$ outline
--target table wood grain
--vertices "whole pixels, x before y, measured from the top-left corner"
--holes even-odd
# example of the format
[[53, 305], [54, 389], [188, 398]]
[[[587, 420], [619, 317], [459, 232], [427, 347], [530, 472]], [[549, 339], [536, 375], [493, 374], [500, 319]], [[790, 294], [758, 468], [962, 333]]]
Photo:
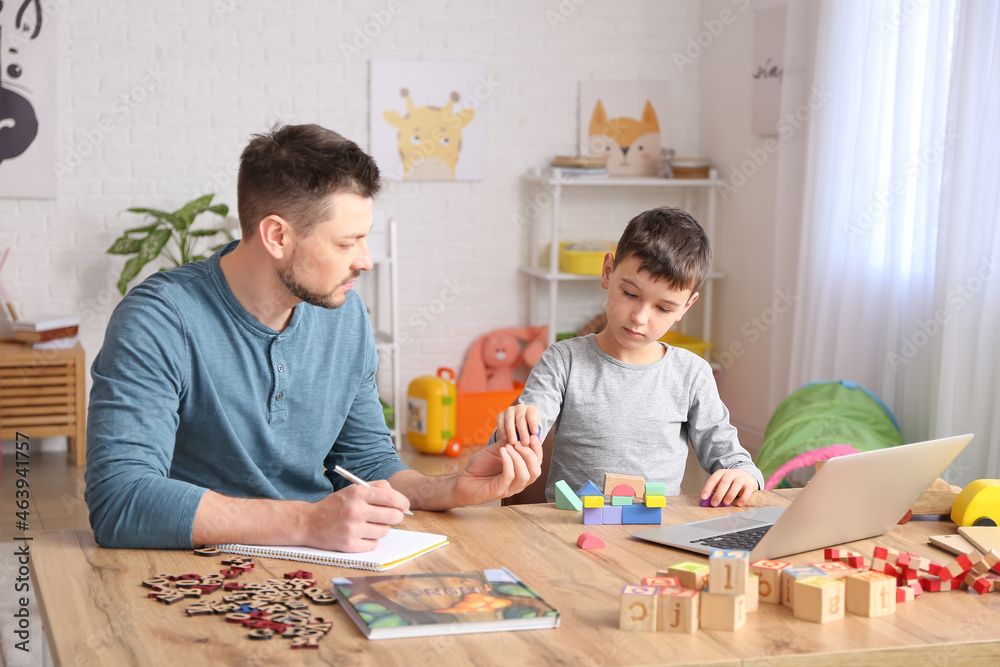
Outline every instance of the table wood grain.
[[[56, 664], [198, 664], [489, 665], [571, 664], [576, 665], [704, 664], [733, 665], [830, 665], [997, 664], [1000, 660], [1000, 592], [981, 596], [965, 592], [927, 594], [900, 606], [896, 615], [871, 619], [848, 615], [844, 620], [822, 625], [797, 620], [786, 607], [764, 604], [739, 632], [700, 631], [692, 635], [624, 632], [618, 629], [619, 588], [677, 562], [704, 558], [631, 538], [634, 526], [582, 526], [579, 513], [561, 511], [550, 504], [460, 509], [441, 513], [417, 512], [400, 527], [447, 534], [452, 544], [393, 569], [392, 573], [450, 572], [506, 566], [562, 612], [559, 629], [547, 630], [368, 641], [339, 606], [312, 608], [314, 613], [333, 621], [333, 628], [316, 651], [290, 649], [288, 640], [251, 641], [243, 628], [216, 617], [186, 617], [185, 601], [169, 607], [147, 598], [140, 581], [158, 574], [209, 573], [219, 569], [219, 559], [199, 557], [188, 551], [102, 549], [87, 530], [38, 532], [32, 545], [33, 578]], [[876, 543], [946, 561], [949, 556], [925, 544], [928, 535], [955, 532], [953, 523], [911, 522], [880, 538], [852, 543], [846, 547], [870, 555]], [[241, 583], [277, 578], [300, 568], [309, 569], [322, 584], [334, 577], [369, 574], [350, 569], [255, 557], [257, 567], [240, 578]], [[696, 495], [670, 498], [663, 515], [668, 523], [707, 517], [734, 510], [698, 507]], [[595, 531], [608, 544], [604, 550], [582, 551], [575, 542], [583, 530]], [[755, 495], [755, 504], [788, 504], [791, 493], [765, 492]], [[820, 551], [786, 558], [797, 565], [823, 560]]]

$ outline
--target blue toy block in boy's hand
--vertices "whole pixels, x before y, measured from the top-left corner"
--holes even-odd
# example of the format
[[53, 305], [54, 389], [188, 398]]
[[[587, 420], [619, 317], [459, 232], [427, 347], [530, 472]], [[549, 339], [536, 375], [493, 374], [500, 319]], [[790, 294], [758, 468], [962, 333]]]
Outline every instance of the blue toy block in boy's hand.
[[645, 525], [654, 524], [658, 525], [662, 523], [662, 514], [660, 508], [651, 508], [644, 505], [640, 505], [622, 506], [622, 524], [641, 524]]
[[602, 496], [604, 495], [603, 491], [596, 486], [592, 481], [589, 480], [577, 490], [576, 495], [581, 497], [586, 496]]
[[576, 511], [583, 509], [583, 505], [580, 497], [573, 493], [571, 488], [565, 480], [561, 480], [555, 483], [555, 505], [557, 509]]

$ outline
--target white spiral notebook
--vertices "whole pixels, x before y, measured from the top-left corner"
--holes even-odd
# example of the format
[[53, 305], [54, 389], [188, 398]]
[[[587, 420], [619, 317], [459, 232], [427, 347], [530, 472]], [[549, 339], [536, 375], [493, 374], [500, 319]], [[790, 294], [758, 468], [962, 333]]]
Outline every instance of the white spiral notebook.
[[372, 551], [355, 553], [339, 552], [306, 547], [291, 547], [226, 544], [212, 545], [224, 552], [249, 556], [274, 558], [376, 571], [384, 571], [448, 544], [448, 538], [444, 535], [397, 529], [390, 529], [389, 534], [379, 542], [378, 546]]

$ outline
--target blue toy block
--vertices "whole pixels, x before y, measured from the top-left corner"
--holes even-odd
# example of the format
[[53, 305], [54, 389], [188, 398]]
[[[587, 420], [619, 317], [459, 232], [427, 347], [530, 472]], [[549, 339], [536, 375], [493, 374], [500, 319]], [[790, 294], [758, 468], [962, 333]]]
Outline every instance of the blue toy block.
[[606, 505], [602, 508], [603, 514], [602, 521], [604, 525], [622, 525], [622, 512], [623, 506]]
[[660, 508], [650, 508], [643, 505], [622, 506], [622, 524], [638, 524], [647, 525], [654, 524], [658, 525], [662, 523], [662, 513]]
[[560, 480], [555, 485], [555, 505], [557, 509], [580, 511], [583, 507], [581, 499], [573, 493], [571, 488], [565, 480]]
[[603, 525], [603, 508], [584, 508], [582, 513], [583, 515], [583, 524], [588, 525]]
[[576, 492], [576, 496], [604, 496], [603, 491], [597, 487], [592, 481], [588, 480], [585, 484], [580, 487]]

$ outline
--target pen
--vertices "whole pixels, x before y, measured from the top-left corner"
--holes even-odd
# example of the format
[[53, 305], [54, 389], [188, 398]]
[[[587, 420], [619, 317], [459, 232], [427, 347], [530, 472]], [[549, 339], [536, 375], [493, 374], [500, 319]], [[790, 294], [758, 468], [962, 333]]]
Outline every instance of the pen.
[[[353, 483], [361, 486], [370, 487], [370, 484], [340, 466], [335, 466], [334, 471], [341, 476]], [[408, 510], [404, 510], [404, 514], [411, 516], [414, 514]]]

